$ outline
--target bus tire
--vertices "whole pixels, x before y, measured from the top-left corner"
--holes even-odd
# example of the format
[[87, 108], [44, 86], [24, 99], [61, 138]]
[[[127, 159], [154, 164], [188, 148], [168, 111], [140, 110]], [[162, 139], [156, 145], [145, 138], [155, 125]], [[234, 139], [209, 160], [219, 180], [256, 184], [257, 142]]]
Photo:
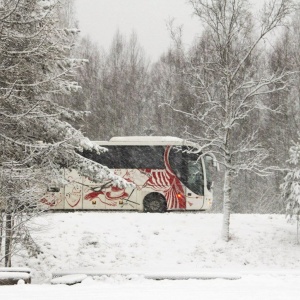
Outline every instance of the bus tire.
[[146, 196], [143, 201], [144, 208], [144, 212], [158, 213], [162, 213], [167, 211], [167, 204], [166, 200], [163, 195], [162, 195], [159, 193], [151, 193], [147, 195]]

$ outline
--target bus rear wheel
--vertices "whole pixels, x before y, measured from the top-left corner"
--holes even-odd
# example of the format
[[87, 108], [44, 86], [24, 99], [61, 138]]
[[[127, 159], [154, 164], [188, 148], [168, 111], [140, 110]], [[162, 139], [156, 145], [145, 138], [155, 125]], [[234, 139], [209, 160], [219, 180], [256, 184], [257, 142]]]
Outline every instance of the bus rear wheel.
[[144, 206], [144, 211], [147, 212], [157, 212], [161, 213], [166, 212], [167, 208], [167, 205], [166, 200], [161, 194], [157, 193], [150, 193], [145, 197], [143, 202]]

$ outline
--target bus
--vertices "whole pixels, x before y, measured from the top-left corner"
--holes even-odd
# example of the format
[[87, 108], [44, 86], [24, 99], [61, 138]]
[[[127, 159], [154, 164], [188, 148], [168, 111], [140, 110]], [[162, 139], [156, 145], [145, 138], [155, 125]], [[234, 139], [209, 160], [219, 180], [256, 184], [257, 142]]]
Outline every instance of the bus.
[[113, 137], [109, 141], [95, 142], [109, 150], [100, 154], [92, 151], [85, 151], [80, 155], [106, 166], [116, 174], [132, 184], [129, 188], [120, 188], [113, 185], [111, 181], [103, 182], [95, 182], [78, 174], [75, 170], [62, 169], [68, 183], [62, 188], [52, 188], [41, 201], [53, 210], [132, 210], [148, 212], [163, 212], [177, 210], [199, 210], [204, 211], [210, 209], [213, 201], [212, 184], [210, 170], [212, 166], [218, 167], [214, 154], [203, 155], [196, 144], [177, 137], [144, 136], [126, 137]]

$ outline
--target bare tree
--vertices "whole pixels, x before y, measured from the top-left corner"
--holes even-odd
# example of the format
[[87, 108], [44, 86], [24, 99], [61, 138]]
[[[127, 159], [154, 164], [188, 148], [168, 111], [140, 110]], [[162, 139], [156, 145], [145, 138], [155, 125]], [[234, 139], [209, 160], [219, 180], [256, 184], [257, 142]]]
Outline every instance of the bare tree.
[[182, 40], [182, 27], [174, 27], [173, 20], [171, 20], [168, 25], [173, 44], [167, 52], [161, 55], [160, 59], [152, 66], [151, 75], [151, 85], [153, 92], [150, 102], [151, 104], [153, 117], [152, 127], [156, 134], [168, 135], [172, 135], [184, 137], [183, 133], [184, 129], [187, 125], [192, 126], [191, 122], [186, 116], [171, 109], [166, 103], [166, 98], [178, 110], [192, 113], [195, 104], [195, 100], [190, 89], [186, 84], [188, 78], [187, 69], [188, 71], [187, 55]]
[[81, 41], [79, 51], [79, 56], [88, 58], [89, 62], [78, 74], [77, 78], [84, 90], [76, 95], [76, 106], [84, 110], [89, 111], [89, 115], [85, 119], [84, 128], [89, 136], [94, 139], [107, 139], [115, 135], [135, 135], [140, 133], [143, 127], [144, 119], [147, 114], [145, 111], [146, 102], [149, 92], [148, 77], [148, 62], [143, 51], [138, 42], [136, 34], [132, 33], [128, 40], [118, 30], [113, 38], [111, 46], [108, 52], [101, 51], [90, 39], [85, 37]]
[[222, 238], [226, 241], [230, 239], [229, 231], [233, 183], [235, 177], [243, 171], [248, 172], [253, 172], [259, 176], [268, 174], [263, 166], [263, 162], [269, 154], [257, 140], [257, 133], [259, 129], [255, 121], [258, 116], [258, 112], [263, 110], [276, 111], [277, 109], [270, 104], [265, 102], [268, 96], [276, 91], [286, 89], [288, 72], [271, 72], [263, 56], [264, 50], [261, 45], [267, 35], [283, 24], [293, 8], [291, 0], [272, 0], [265, 4], [261, 13], [259, 22], [255, 22], [247, 0], [189, 0], [195, 14], [203, 22], [205, 29], [202, 37], [205, 41], [205, 55], [200, 55], [197, 59], [191, 58], [188, 84], [198, 102], [192, 113], [180, 110], [180, 111], [199, 124], [199, 132], [189, 132], [190, 138], [198, 142], [202, 147], [203, 151], [212, 151], [216, 153], [224, 168], [223, 207], [224, 218], [223, 219]]
[[106, 69], [103, 73], [103, 94], [107, 102], [109, 101], [110, 105], [110, 116], [112, 124], [111, 135], [134, 135], [140, 132], [144, 110], [148, 89], [148, 63], [143, 50], [139, 44], [136, 34], [133, 32], [128, 40], [118, 30], [113, 39], [112, 44], [107, 56], [105, 65]]

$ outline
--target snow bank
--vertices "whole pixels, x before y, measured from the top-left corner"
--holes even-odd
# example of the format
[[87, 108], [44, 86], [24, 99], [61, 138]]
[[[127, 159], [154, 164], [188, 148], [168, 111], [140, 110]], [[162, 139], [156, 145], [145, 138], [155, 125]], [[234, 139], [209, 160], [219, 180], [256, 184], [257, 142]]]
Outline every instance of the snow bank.
[[17, 280], [21, 279], [26, 280], [30, 279], [30, 274], [21, 272], [1, 272], [0, 270], [0, 281], [4, 279], [13, 280]]
[[0, 272], [21, 272], [30, 273], [31, 271], [31, 269], [27, 267], [0, 267]]
[[[131, 280], [131, 278], [135, 277], [139, 277], [147, 279], [162, 280], [178, 280], [199, 279], [203, 280], [210, 279], [222, 279], [233, 280], [240, 279], [241, 275], [237, 273], [215, 272], [174, 272], [170, 273], [164, 272], [155, 272], [135, 273], [133, 274], [129, 272], [120, 272], [106, 271], [94, 269], [89, 270], [85, 270], [85, 274], [91, 278], [100, 277], [105, 278], [109, 277], [113, 278], [118, 277], [127, 279]], [[80, 273], [83, 270], [79, 271], [74, 270], [72, 271], [66, 271], [56, 272], [52, 273], [52, 277], [56, 279], [61, 278], [66, 278], [69, 276]], [[51, 282], [52, 283], [54, 279], [52, 279]]]
[[51, 280], [51, 284], [61, 284], [72, 285], [77, 283], [81, 283], [83, 280], [87, 278], [87, 275], [83, 274], [75, 274], [71, 275], [67, 275], [60, 277], [55, 278]]

